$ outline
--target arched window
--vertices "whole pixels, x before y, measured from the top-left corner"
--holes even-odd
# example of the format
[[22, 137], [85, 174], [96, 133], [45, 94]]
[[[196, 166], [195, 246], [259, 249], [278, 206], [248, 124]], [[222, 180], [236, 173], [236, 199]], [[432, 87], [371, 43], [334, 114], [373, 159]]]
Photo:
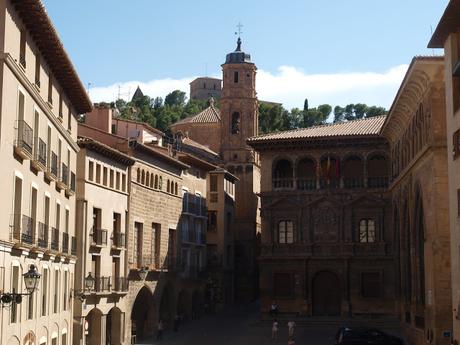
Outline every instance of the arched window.
[[376, 239], [375, 222], [373, 219], [361, 219], [359, 225], [359, 242], [364, 243], [370, 243], [375, 242]]
[[240, 113], [238, 112], [234, 112], [232, 113], [231, 122], [231, 134], [239, 134], [240, 132]]
[[275, 164], [273, 168], [273, 189], [293, 188], [293, 169], [292, 164], [289, 160], [285, 159], [279, 159]]
[[344, 184], [345, 188], [362, 188], [364, 185], [364, 168], [363, 163], [360, 157], [356, 156], [347, 157], [343, 163], [343, 170], [342, 174], [344, 178]]
[[145, 184], [145, 172], [146, 171], [142, 170], [141, 175], [141, 183], [144, 184]]
[[146, 186], [149, 186], [150, 184], [150, 175], [147, 171], [146, 173]]
[[139, 167], [137, 170], [137, 182], [140, 183], [140, 180], [141, 172]]
[[154, 188], [157, 189], [158, 189], [159, 182], [158, 181], [158, 175], [155, 175], [154, 182]]
[[168, 178], [167, 183], [167, 192], [170, 193], [170, 181]]
[[[388, 186], [389, 166], [388, 161], [385, 156], [379, 155], [374, 155], [368, 159], [367, 164], [367, 171], [368, 187], [373, 188], [383, 188]], [[408, 149], [406, 144], [406, 148], [404, 151], [404, 156], [407, 157]]]
[[153, 188], [154, 184], [154, 175], [152, 172], [150, 175], [150, 188]]
[[309, 158], [303, 158], [298, 162], [297, 167], [297, 188], [303, 190], [312, 190], [316, 189], [316, 165], [314, 161]]
[[239, 77], [238, 71], [235, 71], [234, 74], [234, 83], [238, 83]]
[[178, 195], [178, 185], [176, 181], [175, 186], [175, 190], [174, 194], [177, 195]]
[[283, 220], [278, 223], [278, 243], [283, 244], [290, 244], [294, 243], [294, 229], [293, 222], [289, 220]]
[[158, 189], [162, 190], [162, 186], [163, 182], [162, 176], [159, 177], [159, 182]]

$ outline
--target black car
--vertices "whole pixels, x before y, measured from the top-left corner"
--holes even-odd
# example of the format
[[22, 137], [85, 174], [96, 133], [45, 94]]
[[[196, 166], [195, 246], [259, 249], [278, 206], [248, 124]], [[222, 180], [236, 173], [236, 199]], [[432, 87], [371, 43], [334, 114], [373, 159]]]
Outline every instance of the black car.
[[377, 329], [373, 328], [355, 327], [357, 328], [347, 327], [340, 327], [336, 335], [336, 340], [335, 345], [404, 345], [404, 341], [400, 338], [386, 333]]

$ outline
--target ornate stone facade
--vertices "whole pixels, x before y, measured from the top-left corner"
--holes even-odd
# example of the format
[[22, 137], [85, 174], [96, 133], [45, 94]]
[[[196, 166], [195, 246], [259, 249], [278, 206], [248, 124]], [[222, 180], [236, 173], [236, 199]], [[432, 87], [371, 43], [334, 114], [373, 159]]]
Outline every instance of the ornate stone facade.
[[[393, 315], [397, 312], [397, 271], [395, 265], [397, 249], [390, 219], [391, 197], [387, 190], [389, 167], [388, 143], [376, 134], [341, 136], [340, 124], [323, 130], [331, 132], [332, 138], [326, 135], [314, 138], [282, 139], [250, 139], [250, 144], [260, 153], [262, 177], [261, 185], [262, 235], [262, 249], [260, 259], [260, 288], [262, 313], [266, 313], [274, 299], [283, 313], [311, 316], [352, 316], [364, 314]], [[368, 121], [383, 123], [383, 118], [362, 120], [360, 127], [366, 128]]]

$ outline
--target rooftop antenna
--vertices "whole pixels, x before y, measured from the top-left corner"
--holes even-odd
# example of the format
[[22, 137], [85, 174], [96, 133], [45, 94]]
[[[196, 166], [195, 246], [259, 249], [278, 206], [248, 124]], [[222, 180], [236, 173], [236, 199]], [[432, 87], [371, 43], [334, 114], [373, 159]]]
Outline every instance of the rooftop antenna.
[[90, 88], [92, 84], [93, 83], [89, 82], [87, 84], [87, 93], [89, 96]]
[[130, 92], [130, 88], [129, 87], [128, 92], [122, 92], [122, 87], [119, 83], [118, 88], [117, 100], [120, 99], [122, 99], [122, 97], [126, 97], [126, 95], [129, 101]]

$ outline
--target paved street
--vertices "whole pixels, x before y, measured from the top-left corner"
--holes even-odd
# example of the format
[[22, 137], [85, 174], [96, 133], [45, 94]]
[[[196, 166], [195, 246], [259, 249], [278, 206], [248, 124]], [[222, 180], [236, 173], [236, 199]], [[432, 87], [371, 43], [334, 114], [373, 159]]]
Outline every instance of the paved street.
[[[152, 340], [143, 342], [143, 344], [184, 345], [192, 345], [196, 344], [203, 345], [264, 345], [287, 344], [287, 327], [285, 321], [280, 322], [280, 330], [276, 341], [271, 339], [271, 326], [270, 322], [262, 322], [259, 320], [258, 307], [255, 303], [248, 306], [232, 308], [216, 315], [206, 316], [198, 320], [190, 321], [182, 325], [178, 333], [174, 333], [170, 330], [166, 330], [163, 341]], [[300, 324], [296, 330], [296, 344], [315, 345], [332, 345], [335, 332], [338, 327], [327, 325], [309, 325], [299, 322]], [[398, 329], [391, 329], [391, 333], [398, 333]]]

